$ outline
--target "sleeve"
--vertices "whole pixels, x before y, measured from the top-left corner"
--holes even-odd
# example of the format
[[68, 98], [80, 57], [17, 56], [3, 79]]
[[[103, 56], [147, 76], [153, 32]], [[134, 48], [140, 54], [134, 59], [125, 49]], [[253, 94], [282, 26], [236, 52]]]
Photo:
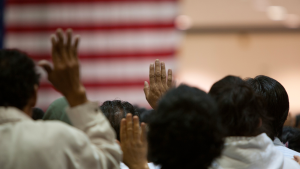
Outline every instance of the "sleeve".
[[120, 168], [120, 163], [122, 156], [122, 152], [120, 148], [115, 139], [116, 139], [115, 133], [110, 124], [99, 108], [97, 103], [90, 102], [71, 108], [66, 108], [66, 111], [74, 127], [78, 128], [80, 130], [84, 133], [77, 132], [75, 137], [79, 139], [72, 141], [75, 146], [72, 146], [71, 151], [72, 155], [70, 157], [74, 158], [69, 160], [74, 166], [70, 168], [95, 168], [104, 169], [108, 168], [113, 169]]

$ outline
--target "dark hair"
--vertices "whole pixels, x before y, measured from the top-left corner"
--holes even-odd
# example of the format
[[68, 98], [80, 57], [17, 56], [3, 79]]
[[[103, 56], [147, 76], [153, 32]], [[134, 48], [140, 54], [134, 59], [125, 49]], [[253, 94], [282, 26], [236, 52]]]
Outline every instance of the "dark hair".
[[21, 110], [27, 105], [28, 101], [33, 95], [35, 91], [34, 86], [39, 84], [39, 76], [36, 71], [34, 62], [24, 53], [17, 50], [13, 50], [1, 49], [0, 52], [0, 106], [10, 106], [15, 107]]
[[[255, 136], [267, 130], [268, 126], [268, 118], [267, 118], [262, 99], [257, 95], [247, 83], [240, 78], [235, 76], [227, 76], [213, 84], [213, 85], [208, 93], [217, 101], [222, 119], [222, 123], [227, 129], [227, 136]], [[263, 127], [259, 128], [260, 120], [262, 120]]]
[[148, 143], [149, 146], [148, 155], [149, 160], [156, 164], [160, 165], [162, 169], [172, 169], [176, 168], [180, 169], [187, 168], [193, 168], [206, 169], [212, 164], [213, 160], [220, 156], [223, 148], [223, 132], [218, 113], [215, 101], [207, 94], [199, 89], [190, 87], [185, 85], [182, 85], [177, 88], [172, 89], [165, 94], [159, 102], [157, 109], [152, 115], [149, 122]]
[[287, 127], [283, 127], [282, 135], [281, 140], [282, 142], [288, 146], [288, 148], [289, 148], [295, 151], [300, 152], [300, 130], [297, 128]]
[[266, 104], [266, 108], [268, 115], [269, 116], [273, 118], [271, 125], [273, 134], [280, 138], [282, 133], [283, 125], [287, 118], [289, 110], [289, 100], [288, 95], [284, 87], [277, 81], [276, 80], [266, 76], [260, 75], [261, 76], [257, 76], [254, 78], [249, 78], [246, 80], [248, 84], [252, 87], [255, 92], [260, 95], [265, 100]]
[[109, 121], [111, 125], [114, 129], [118, 138], [116, 139], [120, 141], [120, 123], [123, 117], [124, 119], [128, 113], [131, 113], [134, 117], [135, 115], [138, 116], [140, 119], [140, 116], [133, 106], [133, 105], [128, 102], [119, 100], [114, 100], [110, 101], [105, 101], [100, 107], [101, 111], [102, 111]]

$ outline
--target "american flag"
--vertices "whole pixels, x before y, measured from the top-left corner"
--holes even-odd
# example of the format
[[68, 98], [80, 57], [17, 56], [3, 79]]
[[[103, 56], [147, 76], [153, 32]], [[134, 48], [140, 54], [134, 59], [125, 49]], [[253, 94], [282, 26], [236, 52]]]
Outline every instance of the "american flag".
[[[4, 17], [4, 35], [3, 46], [6, 48], [16, 48], [26, 52], [36, 61], [44, 59], [50, 59], [50, 35], [58, 28], [66, 29], [71, 27], [75, 34], [79, 34], [81, 38], [79, 50], [79, 54], [81, 65], [81, 76], [90, 100], [96, 100], [100, 102], [107, 100], [119, 99], [128, 101], [134, 104], [145, 106], [147, 103], [143, 91], [143, 82], [148, 79], [149, 64], [153, 62], [158, 58], [166, 63], [167, 68], [175, 68], [175, 57], [176, 49], [180, 40], [180, 33], [175, 29], [174, 20], [178, 13], [178, 0], [7, 0], [5, 4]], [[41, 83], [38, 95], [38, 101], [37, 106], [46, 109], [50, 103], [62, 96], [54, 90], [46, 79], [45, 73], [40, 69], [42, 76]]]

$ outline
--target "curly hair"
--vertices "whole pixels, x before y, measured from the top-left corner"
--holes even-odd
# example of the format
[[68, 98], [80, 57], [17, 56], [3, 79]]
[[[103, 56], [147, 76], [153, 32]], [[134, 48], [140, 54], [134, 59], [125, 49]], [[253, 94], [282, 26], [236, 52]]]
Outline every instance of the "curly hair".
[[154, 163], [161, 166], [162, 169], [175, 169], [173, 168], [184, 169], [193, 168], [206, 169], [212, 164], [213, 160], [220, 156], [222, 151], [224, 142], [223, 138], [224, 134], [215, 101], [207, 94], [199, 89], [190, 87], [185, 85], [182, 85], [177, 88], [172, 89], [166, 93], [159, 102], [157, 110], [152, 115], [149, 122], [148, 143], [149, 148], [148, 159]]
[[39, 85], [39, 75], [36, 71], [34, 62], [26, 54], [21, 52], [17, 50], [12, 50], [2, 49], [0, 52], [0, 106], [6, 106], [4, 107], [10, 106], [15, 107], [21, 110], [27, 105], [28, 101], [32, 96], [35, 92], [34, 85]]
[[[222, 79], [216, 82], [210, 89], [209, 94], [217, 101], [220, 112], [222, 119], [222, 123], [227, 129], [227, 136], [255, 136], [264, 132], [269, 133], [270, 129], [270, 120], [266, 113], [265, 106], [263, 99], [253, 91], [253, 90], [245, 81], [238, 77], [234, 76], [227, 76]], [[262, 120], [262, 125], [260, 128], [260, 120]], [[274, 137], [273, 135], [268, 137]]]
[[124, 119], [128, 113], [131, 113], [134, 117], [135, 115], [138, 116], [140, 119], [140, 115], [136, 110], [133, 105], [128, 102], [119, 100], [113, 100], [111, 101], [105, 101], [100, 107], [101, 110], [108, 120], [115, 131], [117, 136], [117, 140], [121, 141], [120, 140], [120, 123], [123, 117]]
[[259, 75], [254, 78], [250, 78], [246, 79], [246, 82], [252, 87], [254, 91], [258, 94], [265, 100], [266, 104], [266, 108], [268, 115], [269, 116], [273, 118], [271, 125], [272, 125], [272, 131], [276, 137], [281, 137], [284, 124], [287, 118], [289, 110], [289, 98], [287, 93], [285, 89], [279, 82], [274, 79], [267, 76]]

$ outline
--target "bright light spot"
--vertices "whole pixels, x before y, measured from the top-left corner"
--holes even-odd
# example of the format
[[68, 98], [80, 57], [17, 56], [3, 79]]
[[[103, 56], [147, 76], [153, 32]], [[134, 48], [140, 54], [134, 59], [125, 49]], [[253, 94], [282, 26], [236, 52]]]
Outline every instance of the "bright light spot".
[[190, 17], [185, 15], [179, 15], [181, 16], [177, 16], [175, 20], [176, 27], [180, 30], [185, 30], [189, 29], [192, 25], [192, 21]]
[[289, 28], [296, 28], [300, 27], [300, 19], [298, 15], [292, 14], [288, 14], [287, 16], [286, 14], [286, 19], [284, 23], [286, 27], [287, 26]]
[[286, 17], [286, 9], [284, 7], [280, 6], [269, 6], [267, 9], [267, 14], [270, 19], [276, 21], [280, 21], [285, 19]]

